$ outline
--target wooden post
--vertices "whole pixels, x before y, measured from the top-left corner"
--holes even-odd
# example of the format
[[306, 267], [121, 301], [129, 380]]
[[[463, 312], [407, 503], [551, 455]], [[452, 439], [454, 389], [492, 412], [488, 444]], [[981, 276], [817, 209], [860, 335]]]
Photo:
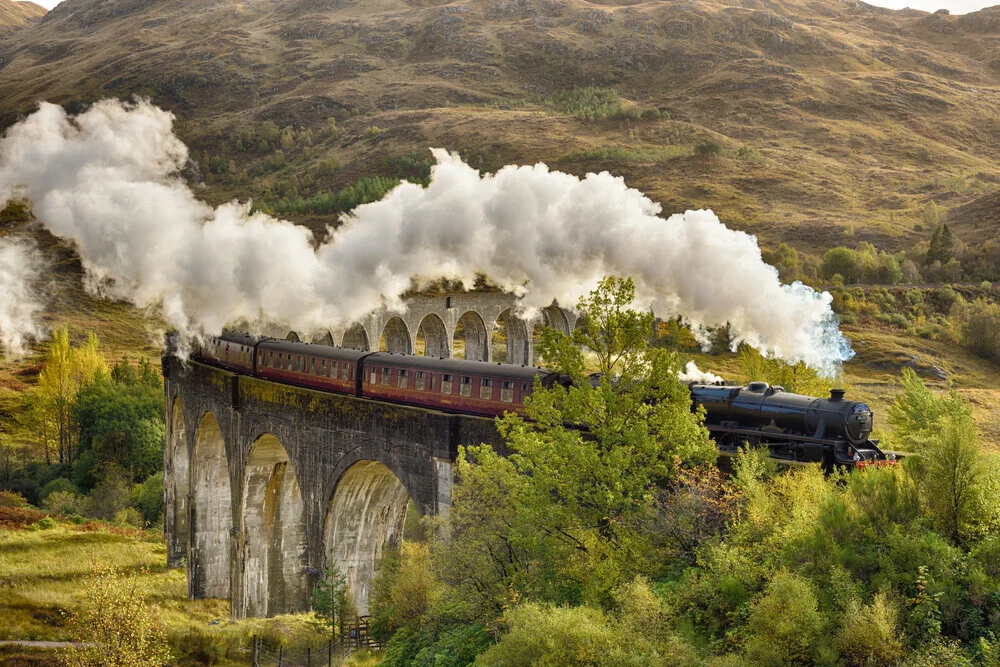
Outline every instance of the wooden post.
[[311, 647], [307, 647], [306, 651], [307, 653], [307, 667], [311, 667]]
[[251, 660], [251, 667], [259, 667], [258, 650], [257, 636], [252, 635]]
[[283, 646], [279, 646], [278, 663], [278, 667], [281, 667], [283, 663]]

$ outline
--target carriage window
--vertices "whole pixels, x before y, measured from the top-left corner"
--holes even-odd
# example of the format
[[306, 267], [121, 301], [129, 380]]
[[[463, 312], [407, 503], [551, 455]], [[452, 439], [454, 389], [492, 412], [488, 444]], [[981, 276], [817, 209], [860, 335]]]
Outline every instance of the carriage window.
[[471, 377], [466, 376], [462, 376], [460, 384], [460, 395], [466, 397], [471, 397], [472, 391], [472, 386]]
[[342, 371], [341, 378], [347, 380], [353, 379], [353, 370], [352, 366], [348, 363], [344, 363], [342, 366]]
[[509, 381], [504, 381], [501, 386], [500, 401], [507, 403], [512, 403], [514, 399], [514, 383]]
[[448, 394], [452, 394], [452, 376], [449, 374], [443, 374], [441, 377], [441, 393]]
[[269, 351], [268, 356], [268, 360], [267, 365], [273, 367], [274, 365], [274, 353]]
[[480, 384], [480, 398], [484, 400], [492, 400], [492, 379], [482, 378]]
[[311, 375], [316, 375], [316, 359], [314, 358], [310, 358], [310, 371], [309, 371]]
[[373, 385], [377, 384], [377, 369], [373, 366], [370, 373], [370, 380], [368, 384]]
[[401, 369], [398, 371], [398, 375], [397, 384], [398, 388], [408, 388], [408, 371]]
[[286, 356], [286, 360], [285, 369], [291, 371], [293, 368], [293, 357], [290, 353]]
[[426, 389], [426, 384], [425, 373], [421, 371], [416, 371], [415, 376], [415, 389], [422, 391]]
[[521, 403], [526, 405], [527, 400], [531, 393], [529, 390], [530, 385], [526, 383], [522, 383], [521, 388]]
[[387, 387], [390, 383], [391, 375], [391, 369], [383, 366], [381, 377], [381, 384]]
[[303, 369], [303, 357], [301, 356], [297, 356], [296, 359], [296, 363], [295, 368], [296, 372], [301, 372]]

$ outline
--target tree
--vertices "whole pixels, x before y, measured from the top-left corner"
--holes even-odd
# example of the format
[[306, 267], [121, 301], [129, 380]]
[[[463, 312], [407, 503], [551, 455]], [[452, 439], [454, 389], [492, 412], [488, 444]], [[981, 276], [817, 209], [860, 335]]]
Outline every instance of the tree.
[[73, 616], [72, 625], [78, 644], [66, 650], [63, 656], [63, 662], [74, 667], [149, 667], [173, 663], [163, 624], [156, 609], [147, 602], [148, 593], [143, 587], [142, 572], [130, 574], [110, 566], [98, 563], [85, 583], [82, 608]]
[[162, 468], [162, 451], [165, 431], [162, 396], [162, 381], [154, 367], [145, 358], [135, 365], [126, 357], [116, 364], [109, 375], [99, 375], [79, 392], [73, 412], [80, 429], [79, 448], [81, 455], [92, 452], [94, 465], [99, 467], [111, 464], [127, 472], [131, 482], [142, 481]]
[[927, 229], [935, 229], [939, 226], [940, 218], [938, 208], [934, 200], [929, 200], [925, 206], [922, 213], [923, 226]]
[[856, 250], [841, 246], [827, 251], [824, 255], [821, 266], [821, 275], [827, 279], [832, 279], [834, 275], [841, 275], [845, 283], [856, 283], [861, 279]]
[[955, 391], [940, 397], [932, 393], [911, 369], [904, 369], [903, 391], [889, 410], [888, 419], [896, 430], [896, 437], [907, 450], [919, 454], [909, 466], [920, 486], [924, 500], [940, 529], [957, 542], [968, 536], [977, 523], [990, 520], [996, 511], [983, 508], [982, 499], [988, 472], [987, 460], [980, 446], [970, 407]]
[[331, 562], [327, 566], [313, 591], [311, 600], [314, 613], [328, 623], [333, 637], [337, 637], [346, 630], [347, 623], [354, 619], [356, 612], [348, 588], [345, 575], [341, 573], [335, 562]]
[[68, 328], [60, 327], [54, 333], [44, 367], [40, 373], [37, 392], [38, 411], [44, 439], [49, 437], [44, 429], [54, 428], [60, 463], [74, 463], [76, 437], [73, 404], [82, 386], [107, 372], [107, 366], [99, 350], [99, 342], [95, 334], [88, 334], [87, 342], [78, 348], [70, 346]]
[[[570, 336], [548, 329], [543, 332], [541, 351], [554, 370], [570, 378], [570, 386], [544, 389], [538, 382], [527, 407], [527, 418], [511, 414], [497, 421], [508, 455], [504, 458], [489, 446], [463, 448], [457, 463], [457, 479], [448, 525], [450, 536], [435, 545], [435, 560], [444, 577], [462, 589], [484, 615], [496, 614], [513, 591], [555, 604], [583, 600], [606, 605], [615, 586], [650, 571], [653, 538], [643, 527], [655, 510], [655, 489], [675, 475], [679, 467], [715, 460], [716, 451], [698, 415], [691, 412], [688, 389], [676, 379], [681, 362], [675, 354], [648, 346], [653, 316], [630, 309], [636, 294], [632, 280], [609, 277], [577, 305], [585, 323]], [[595, 352], [602, 375], [596, 383], [586, 374], [580, 344]], [[586, 431], [567, 424], [586, 425]]]
[[927, 263], [940, 262], [941, 265], [946, 265], [952, 258], [955, 240], [951, 231], [947, 224], [943, 224], [936, 228], [931, 239], [927, 254]]

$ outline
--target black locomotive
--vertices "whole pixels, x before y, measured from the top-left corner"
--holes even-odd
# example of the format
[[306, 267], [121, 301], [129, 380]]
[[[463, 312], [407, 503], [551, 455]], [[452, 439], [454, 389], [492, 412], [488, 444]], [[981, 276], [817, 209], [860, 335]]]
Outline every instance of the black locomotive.
[[833, 389], [829, 398], [819, 398], [786, 392], [779, 386], [771, 386], [763, 382], [753, 382], [746, 386], [690, 384], [693, 407], [703, 406], [706, 412], [706, 425], [722, 450], [732, 452], [744, 444], [768, 447], [772, 457], [797, 462], [821, 462], [828, 467], [835, 465], [862, 467], [893, 459], [877, 447], [879, 443], [870, 439], [873, 425], [873, 411], [863, 402], [845, 400], [843, 390]]

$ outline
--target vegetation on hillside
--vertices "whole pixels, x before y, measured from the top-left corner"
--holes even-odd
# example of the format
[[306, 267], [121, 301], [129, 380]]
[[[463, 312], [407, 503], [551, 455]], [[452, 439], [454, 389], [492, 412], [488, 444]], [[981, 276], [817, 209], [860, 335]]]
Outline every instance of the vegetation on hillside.
[[154, 525], [161, 520], [163, 509], [163, 443], [165, 430], [163, 413], [162, 380], [158, 369], [145, 359], [134, 362], [127, 357], [109, 367], [92, 332], [81, 346], [72, 346], [67, 327], [56, 329], [40, 374], [37, 388], [22, 395], [24, 408], [20, 414], [21, 446], [7, 440], [0, 441], [0, 452], [4, 464], [0, 469], [0, 488], [22, 495], [25, 501], [58, 514], [99, 519], [133, 526]]
[[[646, 316], [628, 311], [628, 282], [608, 281], [582, 305], [597, 325], [575, 336], [596, 350], [606, 373], [598, 387], [582, 381], [580, 352], [563, 336], [548, 333], [546, 357], [577, 380], [569, 391], [535, 389], [527, 420], [509, 416], [500, 421], [510, 454], [501, 458], [488, 447], [467, 448], [460, 457], [453, 507], [427, 545], [408, 545], [379, 570], [372, 598], [378, 629], [389, 641], [383, 665], [468, 664], [477, 655], [477, 664], [698, 664], [995, 665], [1000, 650], [1000, 541], [1000, 460], [981, 449], [967, 407], [956, 394], [935, 395], [910, 371], [891, 414], [897, 445], [918, 454], [897, 467], [827, 477], [815, 466], [779, 470], [768, 460], [748, 451], [735, 460], [733, 476], [725, 479], [704, 465], [713, 455], [698, 416], [687, 409], [686, 393], [669, 371], [677, 367], [674, 354], [645, 346]], [[596, 427], [587, 438], [564, 425], [584, 418]]]

